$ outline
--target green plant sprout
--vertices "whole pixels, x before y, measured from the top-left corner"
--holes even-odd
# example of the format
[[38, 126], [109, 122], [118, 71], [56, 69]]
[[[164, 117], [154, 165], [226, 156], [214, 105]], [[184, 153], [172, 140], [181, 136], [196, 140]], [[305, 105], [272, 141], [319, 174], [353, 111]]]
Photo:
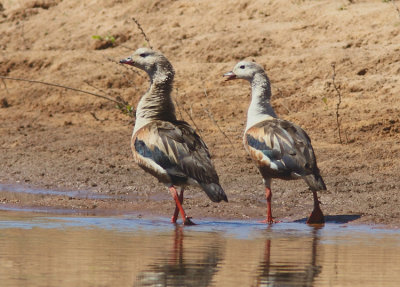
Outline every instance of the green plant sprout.
[[113, 36], [109, 36], [103, 37], [99, 35], [94, 35], [93, 34], [92, 39], [100, 40], [101, 41], [105, 40], [103, 41], [114, 43], [115, 41], [115, 37]]

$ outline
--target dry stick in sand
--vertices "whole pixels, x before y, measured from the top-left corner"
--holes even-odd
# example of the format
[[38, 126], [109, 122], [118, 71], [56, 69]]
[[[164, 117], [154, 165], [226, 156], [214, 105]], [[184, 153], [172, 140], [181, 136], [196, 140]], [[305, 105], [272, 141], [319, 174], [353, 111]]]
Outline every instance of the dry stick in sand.
[[180, 114], [180, 118], [183, 119], [182, 113], [181, 112], [180, 105], [178, 101], [179, 91], [177, 87], [176, 90], [176, 97], [174, 97], [175, 105], [177, 106], [179, 114]]
[[90, 112], [90, 113], [95, 120], [98, 121], [102, 122], [105, 120], [100, 120], [96, 115], [94, 112]]
[[340, 144], [342, 144], [341, 131], [341, 123], [339, 111], [342, 98], [340, 87], [336, 85], [335, 79], [336, 75], [335, 64], [333, 63], [331, 64], [333, 71], [332, 80], [335, 91], [336, 90], [338, 97], [338, 101], [336, 105], [336, 120], [338, 131], [338, 133]]
[[[118, 65], [124, 69], [129, 72], [132, 72], [137, 75], [141, 75], [140, 74], [137, 70], [132, 67], [128, 65], [125, 65], [121, 64], [117, 61], [108, 57], [105, 57], [105, 59], [113, 63]], [[125, 78], [129, 84], [130, 83], [135, 89], [136, 90], [138, 90], [134, 82], [125, 75], [127, 74], [121, 74], [123, 78]]]
[[[211, 111], [207, 108], [204, 108], [204, 109], [212, 121], [216, 126], [218, 129], [229, 142], [231, 145], [234, 150], [235, 148], [233, 144], [229, 138], [220, 127], [214, 118]], [[209, 107], [210, 106], [211, 106], [208, 96], [208, 95], [205, 89], [204, 88], [204, 93]]]
[[[103, 90], [93, 85], [86, 80], [82, 81], [89, 86], [95, 89], [104, 94], [106, 94], [108, 93]], [[124, 101], [122, 100], [122, 102], [126, 102]], [[116, 92], [115, 94], [117, 94]]]
[[394, 0], [391, 0], [391, 2], [398, 13], [399, 19], [400, 17], [400, 10], [398, 6], [396, 5]]
[[138, 20], [137, 21], [135, 17], [132, 17], [132, 19], [135, 23], [141, 32], [141, 33], [144, 37], [147, 43], [151, 50], [152, 49], [154, 48], [151, 46], [149, 38], [147, 36], [141, 26]]
[[[280, 104], [289, 112], [287, 113], [291, 113], [290, 109], [284, 104], [281, 102]], [[280, 98], [283, 98], [283, 94], [280, 88], [277, 88], [277, 90], [279, 93], [280, 94]]]
[[[200, 136], [201, 138], [202, 136], [202, 135], [199, 128], [193, 118], [191, 114], [182, 106], [182, 109], [190, 119], [193, 124], [194, 125], [196, 130]], [[182, 119], [183, 119], [183, 117], [181, 112], [180, 105], [177, 99], [179, 94], [178, 93], [178, 88], [177, 90], [176, 88], [177, 96], [175, 99], [175, 103], [178, 108], [178, 112], [179, 112]]]
[[[131, 117], [134, 118], [136, 113], [135, 109], [126, 101], [117, 93], [113, 92], [115, 95], [116, 93], [116, 100], [124, 104], [120, 105], [122, 104], [117, 104], [118, 109], [119, 109], [125, 114], [126, 114]], [[105, 94], [109, 95], [108, 93], [101, 89], [91, 84], [87, 81], [84, 81], [87, 85]]]
[[191, 113], [190, 113], [184, 108], [182, 108], [183, 110], [188, 116], [192, 122], [195, 127], [197, 132], [199, 133], [200, 137], [202, 137], [202, 135], [200, 131], [200, 129], [197, 125], [192, 116]]
[[119, 46], [132, 51], [134, 51], [136, 50], [128, 46], [124, 45], [119, 45]]
[[76, 88], [68, 87], [63, 85], [45, 82], [41, 81], [33, 80], [18, 78], [8, 77], [4, 76], [0, 76], [1, 79], [11, 80], [27, 82], [34, 83], [36, 83], [66, 89], [95, 96], [101, 98], [102, 98], [115, 103], [120, 107], [120, 106], [124, 106], [126, 105], [125, 101], [121, 101], [110, 98], [103, 95], [100, 95], [92, 92], [81, 90]]

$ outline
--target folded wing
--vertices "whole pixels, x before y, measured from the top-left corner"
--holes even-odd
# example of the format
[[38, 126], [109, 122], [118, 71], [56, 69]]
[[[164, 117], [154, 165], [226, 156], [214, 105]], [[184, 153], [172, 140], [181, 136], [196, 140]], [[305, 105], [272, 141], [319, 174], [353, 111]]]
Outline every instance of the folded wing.
[[207, 146], [192, 128], [184, 121], [169, 122], [161, 121], [156, 121], [147, 125], [138, 131], [132, 140], [132, 149], [136, 160], [142, 168], [154, 175], [162, 182], [177, 185], [183, 185], [195, 183], [201, 186], [211, 200], [218, 202], [222, 200], [227, 201], [226, 195], [219, 184], [219, 179], [211, 160]]
[[274, 119], [267, 120], [255, 125], [246, 132], [244, 140], [249, 153], [252, 158], [260, 168], [262, 168], [273, 177], [285, 179], [296, 178], [313, 174], [319, 174], [313, 149], [311, 145], [311, 140], [303, 129], [296, 125], [284, 120], [274, 118]]

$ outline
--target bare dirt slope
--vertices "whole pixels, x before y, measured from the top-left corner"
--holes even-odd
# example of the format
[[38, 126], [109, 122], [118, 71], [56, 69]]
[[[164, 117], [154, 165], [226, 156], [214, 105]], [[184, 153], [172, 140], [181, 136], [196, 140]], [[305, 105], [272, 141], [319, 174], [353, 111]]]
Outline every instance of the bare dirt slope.
[[[141, 24], [154, 48], [162, 51], [172, 62], [176, 71], [174, 97], [179, 104], [178, 115], [192, 124], [191, 116], [211, 151], [223, 185], [230, 200], [230, 204], [212, 204], [201, 191], [190, 190], [185, 206], [192, 217], [263, 218], [265, 211], [264, 192], [260, 176], [243, 149], [241, 140], [251, 91], [247, 82], [239, 81], [224, 83], [222, 74], [232, 69], [236, 62], [243, 59], [255, 60], [265, 67], [272, 83], [273, 104], [279, 116], [301, 125], [311, 137], [328, 190], [321, 194], [322, 207], [326, 215], [338, 218], [352, 215], [356, 222], [383, 223], [400, 226], [399, 191], [400, 151], [400, 17], [393, 4], [382, 1], [308, 1], [286, 0], [272, 1], [202, 0], [198, 1], [100, 0], [93, 1], [63, 0], [22, 1], [0, 0], [0, 75], [52, 82], [101, 94], [103, 90], [111, 97], [120, 96], [134, 106], [148, 87], [148, 79], [144, 73], [127, 69], [116, 62], [147, 43], [131, 18], [135, 17]], [[117, 195], [114, 200], [78, 200], [73, 198], [53, 200], [45, 197], [31, 202], [1, 198], [2, 203], [22, 205], [147, 211], [158, 215], [169, 215], [174, 205], [164, 187], [134, 164], [130, 153], [130, 138], [134, 120], [115, 108], [115, 104], [93, 96], [43, 85], [5, 80], [0, 82], [0, 183], [18, 183], [59, 190], [86, 190]], [[277, 180], [273, 184], [273, 204], [275, 216], [281, 219], [300, 219], [306, 217], [312, 208], [312, 197], [303, 181], [286, 182]], [[332, 62], [336, 68], [335, 80], [343, 98], [339, 108], [342, 145], [339, 141], [336, 119], [338, 95], [332, 83]], [[227, 140], [210, 117], [210, 113], [232, 143]], [[128, 200], [119, 198], [120, 193], [135, 196]]]

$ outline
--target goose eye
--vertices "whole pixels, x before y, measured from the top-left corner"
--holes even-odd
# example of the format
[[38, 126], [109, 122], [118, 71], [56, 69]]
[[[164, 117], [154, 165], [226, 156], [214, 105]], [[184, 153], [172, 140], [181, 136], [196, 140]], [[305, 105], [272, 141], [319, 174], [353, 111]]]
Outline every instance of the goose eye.
[[245, 69], [245, 67], [246, 66], [242, 65], [238, 68], [243, 69]]
[[143, 58], [147, 56], [147, 54], [146, 53], [142, 53], [141, 52], [140, 57], [144, 57]]

